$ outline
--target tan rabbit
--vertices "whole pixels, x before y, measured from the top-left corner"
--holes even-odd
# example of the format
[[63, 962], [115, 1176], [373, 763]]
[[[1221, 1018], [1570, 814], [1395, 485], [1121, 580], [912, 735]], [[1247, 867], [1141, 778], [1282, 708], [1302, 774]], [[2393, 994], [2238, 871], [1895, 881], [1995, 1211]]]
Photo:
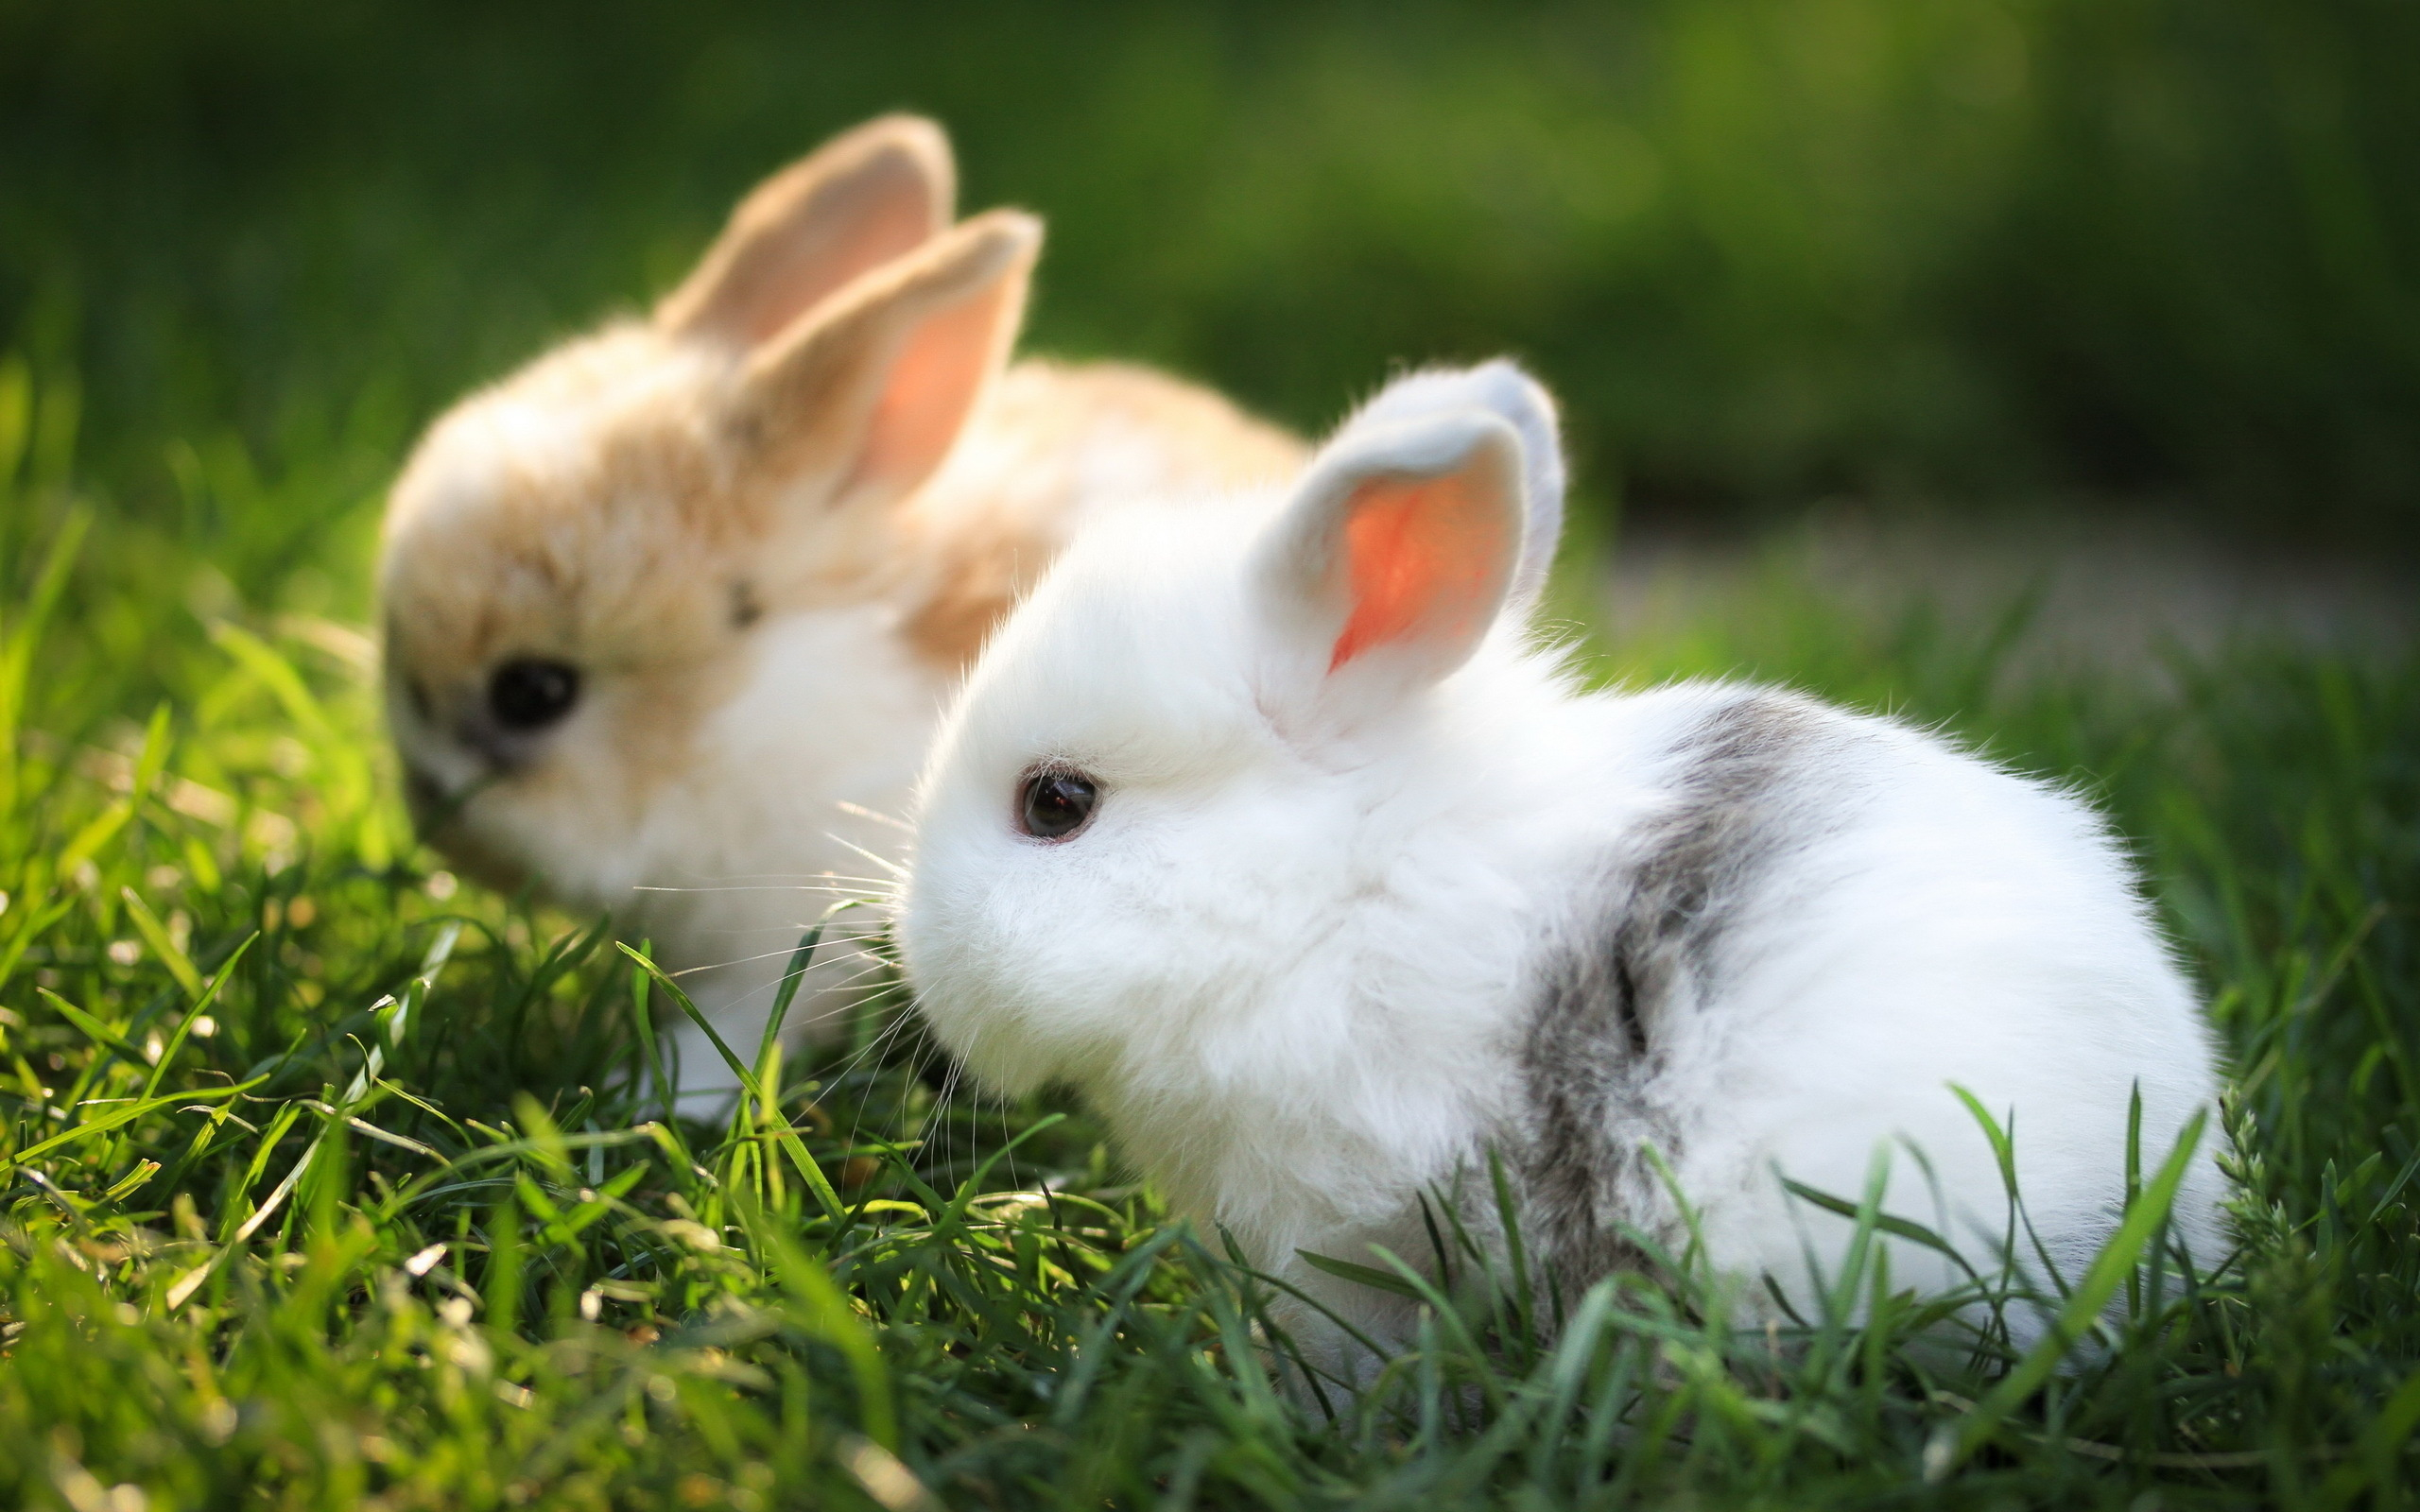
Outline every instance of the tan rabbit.
[[[844, 879], [875, 873], [905, 838], [894, 823], [945, 699], [991, 627], [1092, 512], [1120, 500], [1281, 478], [1301, 461], [1299, 443], [1210, 393], [1132, 367], [1007, 363], [1042, 233], [1034, 217], [999, 210], [950, 226], [954, 174], [945, 138], [930, 122], [892, 116], [851, 131], [754, 190], [692, 274], [644, 320], [618, 320], [467, 398], [432, 424], [391, 490], [382, 565], [389, 713], [415, 815], [427, 837], [470, 873], [503, 888], [531, 883], [572, 910], [614, 910], [626, 935], [648, 936], [732, 1044], [752, 1053], [789, 948]], [[732, 1083], [714, 1050], [685, 1023], [678, 1037], [683, 1094], [709, 1107]], [[829, 1016], [866, 963], [845, 948], [827, 951], [793, 1022]]]

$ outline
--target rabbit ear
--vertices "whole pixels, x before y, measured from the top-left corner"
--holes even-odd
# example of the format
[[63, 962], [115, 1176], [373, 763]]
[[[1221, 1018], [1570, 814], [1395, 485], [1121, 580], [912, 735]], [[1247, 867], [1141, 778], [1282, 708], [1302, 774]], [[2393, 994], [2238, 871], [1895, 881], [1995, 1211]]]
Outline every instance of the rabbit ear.
[[1511, 360], [1497, 359], [1468, 369], [1431, 369], [1404, 376], [1388, 386], [1350, 419], [1338, 438], [1463, 409], [1492, 413], [1512, 426], [1521, 442], [1523, 546], [1510, 593], [1515, 607], [1525, 607], [1543, 586], [1560, 540], [1566, 478], [1555, 403], [1546, 388]]
[[1015, 211], [994, 211], [962, 223], [912, 253], [867, 273], [756, 356], [741, 376], [731, 421], [753, 466], [782, 478], [816, 475], [829, 484], [823, 496], [837, 506], [898, 498], [922, 484], [946, 456], [987, 385], [1002, 368], [1017, 330], [1043, 232], [1038, 219]]
[[950, 222], [955, 196], [955, 168], [947, 140], [939, 126], [922, 118], [893, 114], [856, 128], [764, 181], [735, 210], [725, 229], [686, 280], [657, 305], [657, 326], [675, 335], [710, 336], [752, 346], [767, 340], [851, 279], [925, 242]]
[[1261, 602], [1285, 636], [1316, 659], [1330, 684], [1341, 677], [1400, 688], [1426, 684], [1450, 673], [1467, 659], [1509, 604], [1524, 605], [1542, 578], [1560, 523], [1562, 478], [1550, 402], [1536, 385], [1507, 363], [1464, 372], [1420, 374], [1392, 386], [1346, 424], [1315, 460], [1290, 505], [1257, 549], [1255, 573]]

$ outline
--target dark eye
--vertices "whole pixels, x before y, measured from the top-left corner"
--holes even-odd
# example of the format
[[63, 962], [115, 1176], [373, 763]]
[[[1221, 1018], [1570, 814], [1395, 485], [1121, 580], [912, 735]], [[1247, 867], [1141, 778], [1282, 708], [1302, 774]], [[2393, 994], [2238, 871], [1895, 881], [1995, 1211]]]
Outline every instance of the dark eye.
[[1036, 838], [1055, 840], [1068, 838], [1085, 826], [1098, 801], [1098, 788], [1093, 780], [1081, 774], [1058, 767], [1028, 774], [1021, 790], [1018, 816], [1022, 832]]
[[493, 673], [488, 692], [489, 708], [497, 723], [509, 730], [534, 730], [558, 721], [574, 706], [579, 692], [579, 669], [559, 661], [523, 657], [504, 663]]

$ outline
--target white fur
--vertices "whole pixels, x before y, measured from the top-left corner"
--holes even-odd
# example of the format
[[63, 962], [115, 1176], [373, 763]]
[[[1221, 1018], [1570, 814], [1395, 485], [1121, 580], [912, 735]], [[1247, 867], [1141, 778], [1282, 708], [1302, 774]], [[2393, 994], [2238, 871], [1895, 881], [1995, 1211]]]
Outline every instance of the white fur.
[[[549, 803], [475, 789], [459, 816], [488, 845], [546, 879], [549, 898], [575, 914], [613, 913], [627, 938], [648, 939], [728, 1044], [751, 1059], [789, 956], [804, 933], [843, 899], [887, 892], [914, 774], [948, 690], [942, 674], [903, 648], [890, 605], [874, 604], [783, 615], [757, 626], [739, 650], [751, 662], [735, 696], [708, 715], [680, 774], [628, 810], [582, 795], [623, 787], [615, 756], [592, 730], [625, 716], [605, 681], [550, 739], [550, 760], [594, 777]], [[791, 1028], [808, 1030], [855, 1004], [873, 965], [856, 947], [881, 921], [857, 909], [834, 917], [790, 1015]], [[710, 1113], [737, 1085], [707, 1038], [667, 1003], [657, 1004], [658, 1024], [671, 1019], [684, 1109]], [[483, 777], [478, 760], [390, 699], [389, 723], [408, 762], [453, 788]]]
[[[683, 960], [722, 963], [684, 973], [683, 985], [731, 1047], [751, 1060], [784, 971], [804, 931], [845, 898], [882, 893], [890, 885], [888, 859], [899, 853], [909, 785], [946, 690], [938, 672], [905, 652], [883, 606], [787, 615], [760, 627], [749, 650], [755, 666], [738, 695], [709, 717], [694, 766], [657, 799], [631, 836], [602, 835], [551, 875], [617, 885], [625, 934], [661, 938]], [[874, 965], [857, 946], [880, 922], [863, 909], [834, 916], [792, 1011], [793, 1027], [812, 1031], [856, 1002]], [[683, 1091], [692, 1106], [707, 1106], [735, 1083], [704, 1034], [683, 1019], [674, 1029]], [[595, 903], [611, 907], [617, 896], [600, 893]]]
[[[1583, 696], [1525, 636], [1526, 584], [1476, 646], [1425, 649], [1427, 661], [1469, 660], [1442, 677], [1337, 671], [1268, 600], [1271, 554], [1292, 549], [1323, 479], [1374, 427], [1351, 421], [1296, 498], [1261, 494], [1215, 509], [1125, 513], [1080, 540], [986, 650], [927, 765], [900, 938], [924, 1014], [977, 1074], [1010, 1093], [1055, 1081], [1078, 1088], [1179, 1211], [1232, 1230], [1255, 1261], [1322, 1291], [1376, 1329], [1397, 1323], [1377, 1293], [1331, 1286], [1294, 1259], [1298, 1248], [1366, 1262], [1372, 1239], [1416, 1256], [1415, 1194], [1462, 1178], [1526, 1118], [1517, 1054], [1547, 954], [1593, 881], [1674, 798], [1676, 742], [1744, 689], [1706, 683]], [[1835, 712], [1837, 783], [1859, 797], [1855, 822], [1775, 863], [1786, 869], [1725, 936], [1739, 965], [1717, 997], [1658, 1027], [1666, 1069], [1645, 1093], [1673, 1126], [1676, 1171], [1719, 1265], [1806, 1296], [1849, 1230], [1784, 1197], [1773, 1171], [1855, 1199], [1877, 1148], [1904, 1140], [1930, 1160], [1944, 1211], [1903, 1146], [1893, 1168], [1890, 1206], [1970, 1242], [1999, 1236], [2005, 1211], [1990, 1148], [1949, 1085], [2014, 1121], [2022, 1186], [2035, 1226], [2063, 1267], [2093, 1252], [2120, 1203], [2129, 1092], [2142, 1087], [2145, 1161], [2153, 1165], [2216, 1089], [2208, 1035], [2104, 825], [2078, 800], [1897, 723]], [[1463, 387], [1380, 397], [1372, 407], [1415, 459], [1427, 423], [1473, 430], [1474, 410], [1534, 451], [1552, 425], [1543, 396], [1493, 366]], [[1080, 768], [1103, 793], [1090, 826], [1069, 840], [1038, 843], [1011, 824], [1021, 777], [1041, 761]], [[1559, 458], [1530, 456], [1520, 555], [1533, 561], [1560, 507]], [[2177, 1211], [2195, 1252], [2215, 1257], [2218, 1178], [2205, 1143]], [[1899, 1284], [1948, 1279], [1906, 1249], [1893, 1255]]]

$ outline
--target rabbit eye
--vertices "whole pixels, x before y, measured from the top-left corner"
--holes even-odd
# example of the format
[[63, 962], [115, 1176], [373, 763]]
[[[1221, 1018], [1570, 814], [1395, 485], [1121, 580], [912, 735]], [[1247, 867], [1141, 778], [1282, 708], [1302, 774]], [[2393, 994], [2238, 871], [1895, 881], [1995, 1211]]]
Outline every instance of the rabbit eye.
[[560, 720], [577, 702], [580, 678], [577, 668], [562, 662], [536, 658], [521, 658], [506, 662], [493, 673], [488, 691], [488, 704], [495, 721], [509, 730], [532, 731]]
[[1039, 839], [1060, 840], [1071, 837], [1086, 825], [1098, 801], [1098, 784], [1083, 774], [1061, 768], [1048, 768], [1028, 774], [1022, 786], [1018, 810], [1019, 828], [1027, 834]]

